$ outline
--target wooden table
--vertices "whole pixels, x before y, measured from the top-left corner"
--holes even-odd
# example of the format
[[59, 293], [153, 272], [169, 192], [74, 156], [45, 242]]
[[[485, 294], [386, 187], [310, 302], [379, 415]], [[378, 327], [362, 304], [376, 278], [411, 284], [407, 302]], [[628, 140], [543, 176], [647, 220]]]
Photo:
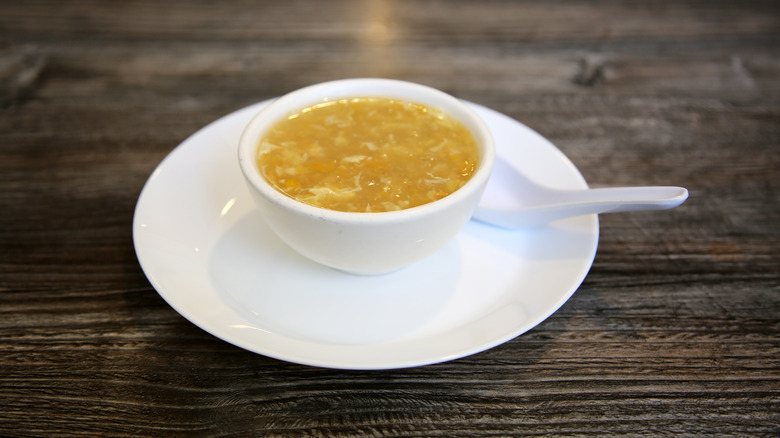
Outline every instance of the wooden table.
[[[780, 434], [780, 173], [780, 7], [777, 2], [681, 1], [655, 2], [416, 1], [162, 2], [137, 0], [120, 2], [32, 0], [0, 3], [0, 430], [2, 436], [194, 436], [300, 435], [317, 436], [696, 435], [770, 436]], [[385, 371], [343, 371], [292, 364], [254, 354], [213, 337], [178, 314], [153, 289], [138, 264], [132, 242], [132, 218], [138, 195], [153, 169], [175, 146], [204, 125], [239, 108], [318, 81], [365, 76], [398, 78], [426, 84], [509, 115], [548, 137], [574, 162], [592, 185], [680, 185], [690, 189], [690, 200], [673, 211], [601, 216], [600, 247], [589, 275], [574, 296], [551, 317], [527, 333], [488, 351], [438, 365]]]

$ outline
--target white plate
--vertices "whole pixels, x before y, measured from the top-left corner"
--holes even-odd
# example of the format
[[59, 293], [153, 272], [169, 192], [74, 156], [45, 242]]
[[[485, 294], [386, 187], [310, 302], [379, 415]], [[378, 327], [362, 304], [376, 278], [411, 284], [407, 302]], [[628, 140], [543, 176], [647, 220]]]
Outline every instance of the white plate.
[[[351, 276], [310, 262], [284, 245], [264, 224], [251, 199], [237, 163], [236, 145], [243, 126], [268, 102], [261, 102], [223, 117], [192, 135], [168, 155], [150, 176], [137, 202], [133, 226], [134, 246], [142, 268], [156, 291], [180, 314], [209, 333], [244, 349], [282, 360], [315, 366], [349, 369], [386, 369], [416, 366], [452, 360], [497, 346], [531, 329], [557, 310], [576, 291], [592, 265], [598, 243], [598, 221], [595, 215], [562, 220], [534, 230], [508, 231], [471, 221], [453, 242], [430, 258], [389, 275], [370, 277]], [[470, 103], [484, 118], [496, 138], [498, 157], [538, 182], [560, 188], [588, 188], [575, 166], [546, 139], [520, 123], [485, 107]], [[501, 190], [493, 184], [488, 185], [488, 193]]]

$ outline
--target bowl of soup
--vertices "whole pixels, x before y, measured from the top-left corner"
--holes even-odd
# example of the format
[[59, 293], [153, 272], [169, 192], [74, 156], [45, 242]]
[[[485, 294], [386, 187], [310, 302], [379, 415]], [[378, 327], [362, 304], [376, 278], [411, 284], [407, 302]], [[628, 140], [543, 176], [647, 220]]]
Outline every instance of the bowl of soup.
[[427, 86], [398, 80], [365, 78], [340, 80], [312, 85], [292, 92], [273, 101], [252, 118], [241, 135], [238, 147], [239, 165], [267, 226], [289, 246], [304, 256], [321, 264], [349, 273], [369, 275], [391, 272], [430, 256], [454, 238], [470, 219], [490, 176], [495, 157], [494, 143], [488, 127], [468, 105], [448, 94]]

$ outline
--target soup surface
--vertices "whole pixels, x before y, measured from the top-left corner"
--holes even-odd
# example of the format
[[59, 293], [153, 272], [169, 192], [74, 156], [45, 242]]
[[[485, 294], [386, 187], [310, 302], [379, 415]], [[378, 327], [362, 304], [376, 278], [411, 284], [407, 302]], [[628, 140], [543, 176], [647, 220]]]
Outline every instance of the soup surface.
[[352, 98], [326, 102], [306, 108], [277, 123], [261, 138], [257, 152], [258, 167], [265, 178], [281, 192], [302, 202], [328, 209], [351, 212], [385, 212], [415, 207], [447, 196], [465, 184], [476, 170], [479, 156], [477, 143], [470, 131], [454, 118], [422, 105], [384, 98]]

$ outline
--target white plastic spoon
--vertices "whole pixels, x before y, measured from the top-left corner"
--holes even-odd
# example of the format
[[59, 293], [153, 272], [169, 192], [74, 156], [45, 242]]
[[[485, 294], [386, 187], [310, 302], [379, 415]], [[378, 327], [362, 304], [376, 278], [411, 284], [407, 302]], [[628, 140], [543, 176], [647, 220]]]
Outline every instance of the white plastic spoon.
[[473, 216], [477, 220], [503, 228], [519, 228], [537, 226], [560, 219], [582, 215], [615, 212], [670, 209], [680, 205], [689, 197], [686, 188], [665, 186], [600, 188], [579, 190], [558, 190], [542, 186], [532, 181], [501, 160], [497, 160], [489, 185]]

